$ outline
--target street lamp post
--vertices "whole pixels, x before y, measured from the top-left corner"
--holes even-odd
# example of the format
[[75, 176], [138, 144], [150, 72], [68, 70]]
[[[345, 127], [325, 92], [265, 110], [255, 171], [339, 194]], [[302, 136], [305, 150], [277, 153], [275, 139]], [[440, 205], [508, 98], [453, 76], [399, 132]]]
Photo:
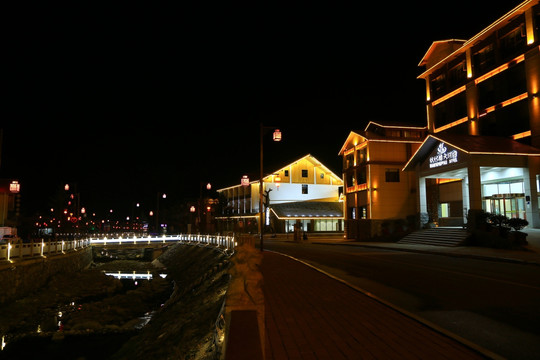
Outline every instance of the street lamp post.
[[203, 228], [202, 223], [202, 218], [201, 214], [204, 201], [203, 196], [203, 186], [205, 187], [207, 191], [211, 191], [212, 187], [211, 183], [208, 182], [205, 186], [203, 182], [200, 182], [200, 186], [199, 188], [200, 192], [200, 196], [198, 200], [197, 219], [198, 232], [201, 233]]
[[159, 219], [159, 200], [161, 196], [164, 200], [167, 197], [165, 193], [161, 193], [159, 192], [157, 193], [156, 204], [155, 222], [155, 226], [157, 234], [161, 233], [160, 232]]
[[[260, 237], [260, 250], [263, 251], [264, 249], [263, 244], [264, 222], [263, 196], [263, 134], [265, 128], [274, 128], [272, 127], [265, 127], [261, 121], [260, 126], [260, 169], [259, 192], [259, 215]], [[282, 136], [280, 130], [276, 129], [273, 134], [273, 140], [277, 142], [281, 141]]]

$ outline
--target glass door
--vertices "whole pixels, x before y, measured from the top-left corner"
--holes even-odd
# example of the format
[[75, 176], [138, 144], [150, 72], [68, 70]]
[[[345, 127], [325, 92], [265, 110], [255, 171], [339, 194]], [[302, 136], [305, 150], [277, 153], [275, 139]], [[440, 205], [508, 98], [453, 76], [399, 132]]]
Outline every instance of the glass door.
[[492, 214], [500, 214], [504, 215], [509, 218], [519, 218], [526, 219], [525, 203], [525, 199], [523, 194], [504, 194], [503, 196], [493, 197], [484, 197], [484, 210]]

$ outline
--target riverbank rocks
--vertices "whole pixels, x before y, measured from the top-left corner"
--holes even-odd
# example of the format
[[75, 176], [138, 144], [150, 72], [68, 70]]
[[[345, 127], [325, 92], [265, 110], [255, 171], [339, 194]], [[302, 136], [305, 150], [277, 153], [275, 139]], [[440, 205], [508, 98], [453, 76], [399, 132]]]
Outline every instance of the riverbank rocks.
[[178, 244], [171, 247], [157, 259], [165, 266], [168, 275], [174, 282], [174, 289], [173, 293], [166, 303], [156, 312], [148, 324], [136, 335], [127, 341], [120, 350], [113, 355], [110, 359], [216, 359], [221, 348], [219, 336], [220, 331], [220, 319], [230, 277], [228, 273], [229, 261], [227, 255], [211, 247]]

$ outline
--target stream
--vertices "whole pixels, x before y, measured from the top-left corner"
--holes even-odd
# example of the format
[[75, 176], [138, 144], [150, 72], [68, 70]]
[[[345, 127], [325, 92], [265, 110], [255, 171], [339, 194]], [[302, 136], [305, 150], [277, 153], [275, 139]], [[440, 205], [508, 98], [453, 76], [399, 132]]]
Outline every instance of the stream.
[[0, 359], [42, 358], [67, 359], [102, 359], [115, 352], [150, 321], [154, 313], [167, 301], [173, 290], [172, 281], [168, 279], [164, 269], [157, 268], [144, 259], [123, 259], [116, 256], [108, 258], [106, 262], [96, 262], [88, 269], [76, 274], [64, 274], [51, 279], [48, 285], [31, 296], [6, 305], [0, 318], [0, 330], [2, 335], [0, 349]]

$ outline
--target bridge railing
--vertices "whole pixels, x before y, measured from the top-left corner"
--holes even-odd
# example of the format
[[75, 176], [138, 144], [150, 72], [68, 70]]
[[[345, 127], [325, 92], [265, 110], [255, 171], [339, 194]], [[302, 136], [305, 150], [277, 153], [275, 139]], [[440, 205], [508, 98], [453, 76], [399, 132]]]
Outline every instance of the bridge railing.
[[89, 239], [76, 239], [78, 240], [64, 241], [66, 240], [48, 241], [43, 240], [39, 241], [32, 241], [29, 243], [25, 243], [18, 241], [13, 243], [9, 242], [5, 244], [0, 245], [0, 260], [4, 260], [11, 261], [24, 258], [45, 257], [49, 255], [56, 255], [84, 248], [90, 245]]
[[120, 237], [112, 238], [93, 238], [69, 240], [42, 241], [33, 241], [29, 243], [24, 243], [19, 241], [0, 245], [0, 261], [5, 260], [10, 261], [31, 258], [44, 257], [61, 254], [94, 245], [120, 245], [141, 244], [172, 243], [177, 242], [190, 243], [194, 243], [213, 246], [228, 251], [233, 251], [236, 245], [234, 236], [209, 235], [187, 234], [179, 234], [177, 235], [172, 235], [149, 237], [140, 237], [124, 238]]
[[140, 244], [142, 245], [147, 244], [179, 242], [190, 243], [196, 243], [210, 245], [228, 250], [233, 250], [236, 244], [234, 236], [211, 235], [191, 234], [179, 234], [175, 235], [152, 236], [144, 237], [121, 237], [109, 238], [105, 237], [101, 238], [90, 238], [89, 240], [91, 245], [119, 245]]

